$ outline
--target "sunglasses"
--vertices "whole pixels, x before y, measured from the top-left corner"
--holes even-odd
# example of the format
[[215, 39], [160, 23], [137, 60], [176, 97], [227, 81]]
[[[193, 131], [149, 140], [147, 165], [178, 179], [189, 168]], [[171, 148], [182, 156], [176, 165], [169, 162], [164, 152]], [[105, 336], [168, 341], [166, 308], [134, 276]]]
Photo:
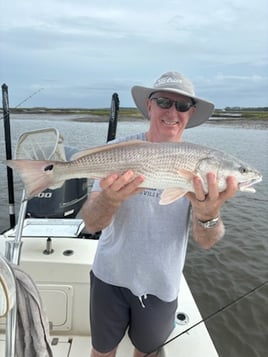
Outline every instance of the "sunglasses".
[[191, 107], [195, 106], [195, 102], [193, 101], [189, 102], [185, 102], [175, 101], [167, 98], [161, 97], [152, 97], [151, 100], [155, 100], [158, 106], [163, 109], [170, 109], [175, 103], [175, 107], [178, 112], [187, 112]]

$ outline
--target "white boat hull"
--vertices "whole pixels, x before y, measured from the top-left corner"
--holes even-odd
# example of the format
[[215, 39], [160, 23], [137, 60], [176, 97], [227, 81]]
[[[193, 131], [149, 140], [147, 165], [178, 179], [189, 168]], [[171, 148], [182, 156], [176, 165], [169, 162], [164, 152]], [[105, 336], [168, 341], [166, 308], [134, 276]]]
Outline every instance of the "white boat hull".
[[[66, 357], [89, 356], [90, 346], [89, 303], [89, 274], [93, 261], [98, 241], [90, 239], [82, 239], [78, 237], [84, 223], [79, 219], [35, 219], [33, 220], [25, 220], [22, 238], [22, 245], [20, 265], [34, 280], [40, 290], [42, 299], [44, 303], [48, 318], [52, 326], [51, 333], [53, 344], [54, 357]], [[208, 356], [213, 357], [219, 357], [204, 323], [202, 323], [168, 344], [164, 348], [164, 356], [169, 357], [183, 356], [192, 357]], [[185, 317], [184, 322], [176, 319], [175, 327], [170, 337], [171, 339], [202, 320], [202, 318], [185, 279], [183, 277], [178, 302], [178, 313]], [[127, 357], [132, 355], [132, 347], [127, 335], [119, 346], [118, 357]], [[0, 355], [5, 356], [5, 320], [2, 318], [0, 326], [2, 333], [0, 337]], [[0, 252], [4, 255], [5, 241], [14, 238], [15, 232], [9, 231], [0, 237]], [[53, 254], [44, 254], [48, 236], [52, 239]]]

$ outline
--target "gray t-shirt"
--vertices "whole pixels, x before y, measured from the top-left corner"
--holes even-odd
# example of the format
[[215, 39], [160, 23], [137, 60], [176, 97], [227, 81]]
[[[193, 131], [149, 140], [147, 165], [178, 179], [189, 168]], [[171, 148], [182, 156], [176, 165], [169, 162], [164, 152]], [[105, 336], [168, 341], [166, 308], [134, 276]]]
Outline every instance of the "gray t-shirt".
[[[107, 283], [118, 286], [125, 287], [131, 290], [133, 294], [139, 297], [149, 294], [154, 295], [164, 301], [172, 301], [178, 297], [180, 281], [185, 260], [188, 238], [188, 232], [190, 212], [190, 201], [184, 197], [168, 205], [160, 205], [159, 201], [162, 190], [147, 189], [142, 192], [126, 200], [119, 208], [111, 224], [102, 231], [93, 265], [93, 272], [100, 279]], [[145, 134], [141, 133], [116, 141], [145, 140]], [[95, 181], [92, 191], [100, 191], [99, 182]]]

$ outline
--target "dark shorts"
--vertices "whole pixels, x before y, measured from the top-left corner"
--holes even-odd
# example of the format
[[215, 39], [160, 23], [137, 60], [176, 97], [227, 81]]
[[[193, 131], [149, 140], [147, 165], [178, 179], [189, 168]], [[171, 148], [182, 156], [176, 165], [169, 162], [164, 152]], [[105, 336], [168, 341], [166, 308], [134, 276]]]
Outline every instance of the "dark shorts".
[[[124, 336], [127, 329], [130, 339], [135, 347], [140, 351], [146, 353], [152, 352], [158, 349], [167, 339], [174, 327], [175, 316], [177, 305], [177, 299], [171, 302], [165, 302], [152, 295], [147, 295], [147, 298], [142, 297], [142, 301], [136, 296], [132, 294], [130, 290], [105, 283], [99, 279], [91, 272], [90, 312], [92, 342], [93, 347], [99, 352], [104, 353], [113, 350], [120, 342]], [[145, 307], [141, 306], [143, 302]]]

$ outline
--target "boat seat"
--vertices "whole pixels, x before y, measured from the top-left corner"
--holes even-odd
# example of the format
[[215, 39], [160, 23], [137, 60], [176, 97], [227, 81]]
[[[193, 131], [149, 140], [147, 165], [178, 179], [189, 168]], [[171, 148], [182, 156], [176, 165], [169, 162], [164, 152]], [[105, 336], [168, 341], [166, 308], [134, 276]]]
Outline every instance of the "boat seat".
[[14, 306], [16, 302], [16, 285], [15, 278], [13, 272], [8, 263], [6, 259], [0, 254], [0, 318], [5, 317]]
[[[17, 265], [9, 262], [5, 258], [1, 256], [0, 263], [0, 299], [1, 317], [6, 317], [6, 326], [5, 330], [6, 334], [6, 357], [15, 357], [15, 350], [18, 356], [24, 356], [27, 350], [32, 356], [37, 353], [51, 357], [52, 353], [50, 343], [49, 326], [46, 314], [43, 308], [41, 297], [36, 285], [30, 276]], [[29, 335], [29, 329], [35, 331]]]

